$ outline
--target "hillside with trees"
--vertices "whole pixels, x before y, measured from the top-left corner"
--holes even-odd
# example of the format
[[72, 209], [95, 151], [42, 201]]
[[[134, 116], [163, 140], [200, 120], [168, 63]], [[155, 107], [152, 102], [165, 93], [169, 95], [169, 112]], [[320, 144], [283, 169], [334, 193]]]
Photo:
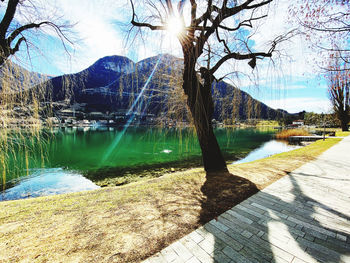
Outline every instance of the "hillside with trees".
[[[186, 98], [181, 95], [181, 82], [182, 60], [170, 55], [165, 54], [145, 59], [136, 63], [125, 57], [117, 56], [109, 56], [100, 59], [87, 69], [75, 74], [59, 76], [51, 79], [44, 84], [46, 92], [46, 99], [56, 102], [52, 105], [62, 105], [53, 109], [52, 116], [61, 118], [63, 110], [71, 110], [72, 114], [74, 109], [76, 118], [89, 118], [93, 112], [101, 113], [100, 118], [116, 120], [124, 118], [128, 114], [136, 114], [144, 119], [155, 118], [159, 120], [169, 120], [189, 122], [191, 118], [184, 103]], [[223, 81], [213, 83], [212, 90], [215, 108], [213, 117], [217, 122], [233, 123], [249, 119], [278, 119], [289, 113], [281, 110], [275, 110], [256, 100], [247, 93]]]

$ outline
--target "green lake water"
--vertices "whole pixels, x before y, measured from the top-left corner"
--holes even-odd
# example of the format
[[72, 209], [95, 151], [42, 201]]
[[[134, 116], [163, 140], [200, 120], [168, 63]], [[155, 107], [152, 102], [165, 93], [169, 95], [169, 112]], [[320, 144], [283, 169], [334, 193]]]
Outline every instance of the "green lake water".
[[[194, 130], [190, 128], [181, 129], [177, 128], [166, 129], [143, 127], [129, 127], [125, 132], [121, 129], [104, 127], [99, 129], [85, 128], [60, 128], [48, 130], [43, 130], [35, 134], [23, 131], [19, 133], [8, 131], [6, 142], [2, 141], [0, 157], [0, 174], [2, 178], [0, 185], [2, 190], [0, 200], [12, 199], [65, 192], [95, 189], [96, 185], [92, 183], [105, 177], [119, 177], [129, 173], [136, 173], [145, 170], [161, 169], [165, 167], [178, 169], [201, 164], [201, 153]], [[232, 161], [242, 158], [252, 151], [271, 139], [273, 131], [268, 130], [227, 128], [217, 128], [215, 132], [220, 146], [227, 161]], [[8, 196], [8, 192], [17, 192], [22, 190], [21, 197], [15, 194]], [[48, 184], [45, 194], [39, 190]], [[57, 180], [61, 190], [57, 190]], [[24, 184], [25, 190], [22, 189]]]

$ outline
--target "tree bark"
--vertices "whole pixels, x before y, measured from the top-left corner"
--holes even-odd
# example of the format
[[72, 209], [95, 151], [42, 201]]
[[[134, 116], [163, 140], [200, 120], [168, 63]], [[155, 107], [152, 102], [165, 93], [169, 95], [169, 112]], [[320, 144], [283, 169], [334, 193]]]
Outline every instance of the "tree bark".
[[[177, 36], [182, 47], [184, 58], [183, 89], [187, 97], [187, 104], [192, 115], [202, 153], [204, 169], [208, 172], [227, 172], [226, 164], [213, 131], [212, 120], [214, 109], [211, 90], [215, 72], [227, 61], [231, 59], [240, 60], [250, 60], [248, 64], [254, 69], [255, 67], [257, 58], [271, 57], [278, 43], [289, 39], [293, 35], [294, 29], [285, 35], [276, 37], [272, 42], [271, 47], [267, 53], [263, 52], [251, 52], [245, 40], [234, 38], [234, 41], [241, 41], [245, 42], [249, 52], [240, 53], [240, 49], [235, 52], [231, 52], [228, 41], [220, 38], [219, 29], [232, 34], [244, 26], [252, 27], [252, 21], [262, 19], [268, 15], [257, 16], [253, 15], [255, 10], [272, 2], [274, 0], [264, 0], [260, 1], [246, 0], [241, 3], [229, 4], [226, 0], [219, 6], [214, 5], [212, 1], [207, 1], [207, 9], [197, 18], [197, 0], [191, 0], [191, 22], [189, 26], [185, 26], [185, 22], [183, 8], [184, 1], [179, 1], [178, 10], [183, 28], [183, 32]], [[139, 22], [136, 15], [133, 0], [130, 0], [133, 14], [131, 22], [133, 26], [148, 28], [151, 30], [167, 30], [166, 23], [167, 18], [172, 16], [174, 12], [172, 1], [166, 1], [167, 7], [163, 6], [166, 11], [163, 21], [162, 11], [158, 9], [153, 21], [157, 21], [160, 25], [155, 25], [145, 22]], [[196, 68], [198, 59], [203, 53], [203, 51], [207, 52], [207, 68], [200, 68], [201, 77], [197, 76]], [[211, 36], [216, 34], [216, 43], [223, 48], [223, 53], [215, 52], [217, 54], [212, 54], [210, 50]], [[239, 13], [244, 10], [251, 10], [252, 12], [250, 19], [240, 21]], [[223, 21], [231, 17], [239, 22], [236, 27], [226, 27]], [[219, 58], [215, 65], [211, 65], [210, 61], [213, 56]], [[148, 5], [154, 7], [154, 1], [146, 1]], [[159, 22], [156, 17], [160, 18]]]
[[342, 131], [348, 131], [348, 125], [347, 124], [342, 122], [341, 129], [342, 127]]
[[348, 131], [348, 125], [349, 121], [348, 114], [347, 112], [342, 112], [344, 113], [340, 113], [338, 116], [341, 124], [342, 131]]
[[204, 84], [201, 84], [195, 71], [195, 66], [196, 58], [192, 51], [184, 59], [183, 88], [186, 95], [188, 96], [187, 101], [194, 123], [198, 139], [202, 153], [203, 163], [204, 168], [207, 173], [218, 172], [227, 172], [227, 167], [216, 138], [213, 131], [213, 127], [211, 122], [214, 110], [214, 106], [212, 98], [211, 89], [212, 80], [209, 75], [206, 75], [204, 79]]

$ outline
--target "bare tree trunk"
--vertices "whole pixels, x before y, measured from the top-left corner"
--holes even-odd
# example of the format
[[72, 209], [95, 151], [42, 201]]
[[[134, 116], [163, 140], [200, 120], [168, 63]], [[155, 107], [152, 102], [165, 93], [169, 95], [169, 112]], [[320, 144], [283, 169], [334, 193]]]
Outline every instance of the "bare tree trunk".
[[346, 123], [342, 122], [341, 127], [343, 132], [344, 131], [348, 131], [348, 125]]
[[[182, 32], [176, 35], [182, 47], [184, 59], [183, 90], [188, 97], [187, 104], [191, 112], [194, 122], [203, 157], [203, 164], [206, 171], [209, 172], [227, 171], [226, 164], [214, 134], [211, 121], [214, 109], [211, 91], [211, 86], [213, 82], [214, 76], [220, 67], [229, 60], [249, 60], [248, 65], [254, 69], [258, 58], [272, 57], [272, 52], [274, 52], [277, 44], [281, 42], [290, 39], [294, 34], [294, 29], [283, 36], [279, 36], [274, 39], [268, 52], [251, 52], [247, 41], [236, 37], [239, 29], [243, 26], [248, 26], [252, 27], [251, 21], [256, 20], [260, 20], [268, 15], [255, 16], [255, 10], [261, 7], [269, 5], [273, 0], [263, 0], [259, 1], [251, 0], [237, 1], [233, 4], [228, 1], [219, 1], [221, 8], [213, 3], [213, 1], [202, 1], [190, 0], [190, 26], [186, 26], [184, 12], [184, 1], [180, 1], [177, 12], [180, 15], [178, 23], [182, 25]], [[141, 28], [147, 28], [153, 31], [162, 31], [169, 30], [166, 21], [174, 15], [174, 4], [178, 2], [169, 0], [165, 1], [167, 6], [163, 5], [165, 12], [163, 16], [161, 9], [155, 8], [155, 1], [150, 0], [144, 1], [138, 1], [151, 7], [156, 10], [151, 19], [155, 24], [144, 22], [139, 22], [138, 18], [135, 12], [134, 1], [130, 0], [133, 13], [131, 22], [133, 26]], [[205, 51], [207, 58], [206, 68], [200, 67], [201, 80], [197, 75], [196, 71], [196, 66], [205, 63], [201, 61], [196, 65], [198, 59], [203, 55]], [[244, 42], [246, 47], [242, 51], [239, 47], [234, 53], [230, 49], [230, 41]], [[237, 23], [237, 27], [231, 28], [224, 26], [224, 20], [232, 17]], [[240, 13], [245, 10], [251, 11], [251, 18], [247, 20], [240, 20]], [[197, 3], [208, 2], [200, 16], [197, 16]], [[209, 41], [216, 32], [213, 43], [215, 47], [215, 54], [210, 51], [211, 41]], [[223, 30], [223, 35], [228, 39], [222, 39], [218, 29]], [[210, 63], [214, 56], [214, 63]], [[227, 38], [230, 34], [233, 38]]]
[[194, 122], [199, 143], [201, 148], [204, 168], [206, 172], [218, 172], [227, 171], [227, 167], [216, 138], [213, 131], [212, 122], [211, 122], [214, 110], [214, 106], [212, 98], [211, 89], [212, 82], [209, 77], [205, 79], [204, 84], [200, 83], [195, 71], [195, 61], [194, 56], [190, 54], [191, 55], [185, 57], [183, 81], [183, 88], [186, 95], [188, 96], [187, 103], [191, 112]]
[[341, 125], [342, 131], [348, 131], [348, 125], [349, 119], [347, 115], [348, 115], [347, 112], [340, 112], [342, 113], [338, 113], [338, 117], [340, 121]]
[[201, 148], [203, 161], [203, 165], [206, 172], [228, 172], [227, 167], [216, 138], [213, 132], [213, 128], [211, 127], [205, 132], [199, 132], [203, 127], [208, 124], [201, 122], [195, 125], [199, 142]]

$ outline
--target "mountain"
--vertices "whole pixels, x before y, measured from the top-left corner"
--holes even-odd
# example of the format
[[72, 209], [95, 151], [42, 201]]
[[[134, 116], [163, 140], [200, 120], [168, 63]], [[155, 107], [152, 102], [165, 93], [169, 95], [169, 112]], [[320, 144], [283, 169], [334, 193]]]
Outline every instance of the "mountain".
[[[51, 99], [55, 102], [66, 102], [66, 108], [61, 105], [60, 109], [72, 109], [84, 118], [86, 114], [98, 112], [107, 116], [118, 115], [133, 112], [140, 116], [152, 115], [159, 118], [169, 117], [184, 120], [190, 119], [185, 104], [186, 99], [182, 92], [181, 83], [183, 60], [167, 54], [163, 54], [149, 58], [136, 63], [126, 57], [118, 56], [108, 56], [100, 59], [87, 69], [77, 73], [55, 77], [47, 81], [43, 85], [47, 91], [47, 99]], [[225, 82], [213, 83], [213, 95], [215, 103], [215, 110], [213, 118], [220, 122], [229, 119], [245, 120], [249, 118], [276, 119], [288, 113], [281, 110], [275, 110], [256, 100], [246, 93], [232, 86]]]
[[42, 74], [26, 70], [26, 69], [8, 60], [7, 62], [0, 66], [0, 92], [4, 88], [8, 88], [12, 91], [22, 91], [49, 79], [50, 77], [47, 75]]

